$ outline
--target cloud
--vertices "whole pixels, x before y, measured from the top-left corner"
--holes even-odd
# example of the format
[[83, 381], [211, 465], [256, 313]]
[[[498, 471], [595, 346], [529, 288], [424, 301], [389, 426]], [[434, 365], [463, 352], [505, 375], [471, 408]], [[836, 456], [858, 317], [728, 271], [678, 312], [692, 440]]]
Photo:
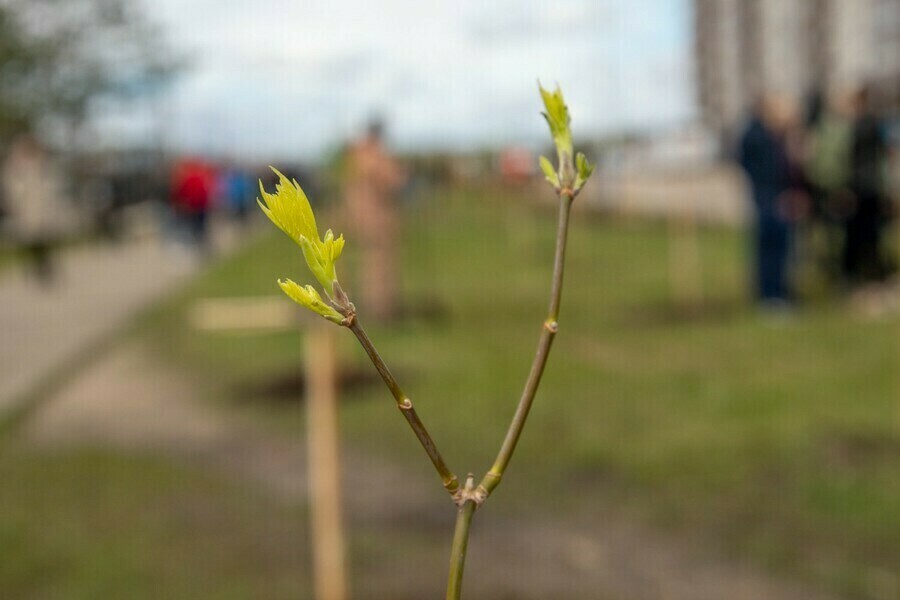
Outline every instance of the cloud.
[[263, 155], [275, 154], [310, 159], [349, 136], [375, 112], [387, 117], [393, 142], [407, 148], [447, 146], [459, 148], [537, 142], [544, 138], [534, 81], [561, 82], [572, 107], [577, 132], [587, 136], [625, 128], [661, 126], [691, 116], [687, 0], [573, 0], [551, 4], [517, 0], [426, 3], [403, 0], [383, 0], [376, 5], [366, 0], [323, 1], [253, 0], [144, 0], [148, 14], [161, 22], [170, 42], [193, 58], [193, 65], [162, 102], [167, 141], [174, 146], [197, 150]]

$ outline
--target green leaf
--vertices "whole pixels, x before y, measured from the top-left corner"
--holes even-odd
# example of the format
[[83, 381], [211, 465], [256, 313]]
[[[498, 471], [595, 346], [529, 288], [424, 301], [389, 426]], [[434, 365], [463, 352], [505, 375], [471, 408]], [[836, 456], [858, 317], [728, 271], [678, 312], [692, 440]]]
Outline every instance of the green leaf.
[[298, 244], [300, 237], [306, 237], [312, 240], [318, 240], [318, 234], [314, 215], [307, 197], [296, 181], [291, 181], [274, 167], [270, 167], [279, 178], [274, 194], [269, 194], [265, 190], [260, 180], [259, 184], [262, 200], [258, 199], [258, 203], [268, 218]]
[[544, 156], [540, 156], [539, 161], [540, 167], [546, 179], [555, 189], [559, 189], [559, 180], [558, 175], [549, 159]]
[[342, 235], [335, 239], [332, 230], [328, 229], [326, 232], [323, 244], [323, 253], [326, 259], [333, 265], [338, 259], [341, 256], [345, 241]]
[[570, 118], [568, 109], [559, 86], [551, 93], [538, 84], [545, 108], [543, 115], [549, 126], [552, 137], [559, 153], [567, 153], [570, 157], [573, 152], [573, 148], [570, 127]]
[[334, 279], [333, 274], [333, 262], [331, 265], [331, 271], [328, 270], [328, 264], [327, 264], [320, 247], [304, 236], [300, 236], [300, 244], [305, 261], [309, 269], [326, 291], [331, 287], [331, 283]]
[[590, 177], [596, 167], [589, 162], [583, 153], [579, 152], [576, 157], [576, 168], [577, 174], [574, 189], [577, 192], [586, 182]]
[[325, 318], [337, 324], [342, 324], [344, 317], [331, 306], [325, 303], [317, 291], [312, 286], [308, 285], [304, 287], [289, 279], [283, 280], [279, 279], [278, 284], [281, 288], [292, 300]]

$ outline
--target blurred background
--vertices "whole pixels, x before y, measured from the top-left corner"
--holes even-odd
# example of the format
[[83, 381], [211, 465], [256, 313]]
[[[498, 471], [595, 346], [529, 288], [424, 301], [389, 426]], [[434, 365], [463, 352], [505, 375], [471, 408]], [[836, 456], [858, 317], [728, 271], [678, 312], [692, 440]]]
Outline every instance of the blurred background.
[[348, 238], [339, 277], [454, 472], [483, 474], [499, 447], [524, 382], [546, 307], [555, 231], [555, 198], [536, 168], [538, 155], [554, 156], [535, 83], [562, 85], [572, 115], [575, 145], [599, 165], [574, 207], [560, 334], [524, 435], [502, 485], [475, 518], [464, 590], [467, 598], [714, 599], [900, 599], [900, 282], [897, 277], [900, 159], [900, 3], [896, 0], [602, 0], [473, 2], [221, 0], [0, 0], [0, 580], [3, 598], [435, 598], [443, 593], [455, 510], [356, 341], [341, 328], [322, 329], [278, 291], [277, 277], [313, 284], [297, 248], [257, 210], [258, 180], [273, 190], [272, 165], [300, 182], [315, 207], [320, 225]]

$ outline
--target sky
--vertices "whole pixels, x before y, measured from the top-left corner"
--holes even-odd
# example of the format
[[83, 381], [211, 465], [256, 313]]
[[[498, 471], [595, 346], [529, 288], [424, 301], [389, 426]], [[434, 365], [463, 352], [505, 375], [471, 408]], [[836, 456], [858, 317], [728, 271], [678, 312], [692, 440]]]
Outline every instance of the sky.
[[147, 16], [159, 23], [168, 48], [187, 59], [189, 67], [153, 103], [106, 114], [104, 126], [111, 136], [138, 137], [152, 130], [171, 148], [244, 157], [276, 156], [312, 160], [345, 142], [376, 115], [386, 120], [390, 143], [400, 149], [470, 149], [518, 144], [537, 145], [546, 139], [536, 82], [561, 85], [572, 113], [574, 135], [586, 138], [616, 132], [671, 127], [688, 121], [694, 113], [690, 69], [689, 0], [558, 0], [550, 3], [527, 0], [330, 0], [143, 0]]

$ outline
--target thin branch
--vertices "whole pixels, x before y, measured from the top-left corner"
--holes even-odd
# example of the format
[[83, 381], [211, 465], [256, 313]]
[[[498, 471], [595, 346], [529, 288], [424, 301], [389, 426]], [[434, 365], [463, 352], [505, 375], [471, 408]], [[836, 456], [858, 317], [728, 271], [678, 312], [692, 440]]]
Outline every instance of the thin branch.
[[483, 478], [476, 493], [481, 502], [498, 486], [519, 440], [543, 374], [554, 338], [558, 330], [558, 318], [560, 307], [569, 219], [574, 194], [569, 190], [561, 190], [560, 196], [558, 224], [551, 292], [547, 318], [544, 322], [535, 357], [520, 400], [500, 450], [491, 469]]
[[440, 476], [444, 486], [450, 494], [455, 496], [459, 489], [459, 484], [456, 476], [450, 471], [427, 430], [417, 414], [411, 401], [402, 390], [359, 322], [358, 318], [354, 318], [347, 327], [354, 333], [394, 397], [398, 407], [412, 429]]
[[[447, 600], [459, 600], [460, 596], [470, 528], [473, 515], [477, 506], [476, 500], [468, 499], [459, 507], [457, 517], [451, 551], [449, 573], [446, 597]], [[474, 483], [471, 473], [467, 479], [465, 491], [470, 494]]]

